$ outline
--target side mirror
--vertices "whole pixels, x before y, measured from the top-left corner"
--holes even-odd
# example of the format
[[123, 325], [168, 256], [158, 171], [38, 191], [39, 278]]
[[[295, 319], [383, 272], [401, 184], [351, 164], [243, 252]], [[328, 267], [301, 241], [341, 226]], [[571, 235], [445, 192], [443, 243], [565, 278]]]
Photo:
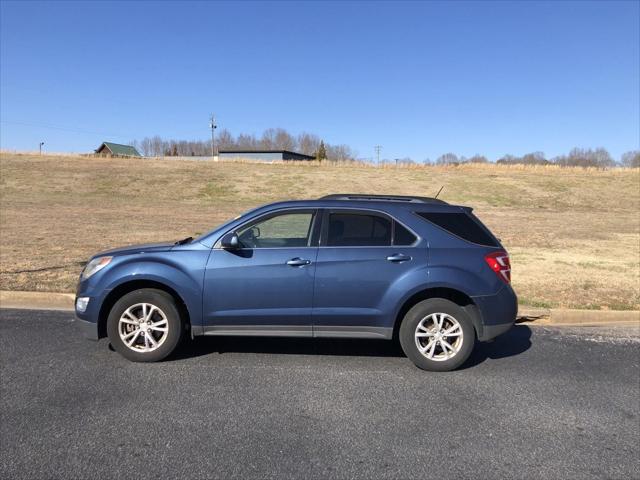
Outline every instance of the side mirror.
[[223, 249], [233, 250], [240, 248], [240, 242], [237, 233], [233, 232], [229, 232], [222, 237], [221, 241], [221, 245]]

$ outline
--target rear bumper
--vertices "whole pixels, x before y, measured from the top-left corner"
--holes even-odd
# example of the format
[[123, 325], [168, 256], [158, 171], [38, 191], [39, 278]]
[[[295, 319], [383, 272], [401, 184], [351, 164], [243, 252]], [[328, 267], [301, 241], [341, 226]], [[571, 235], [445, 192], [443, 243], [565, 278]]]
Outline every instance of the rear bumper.
[[510, 285], [506, 285], [496, 295], [472, 297], [478, 309], [480, 321], [477, 327], [478, 340], [483, 341], [488, 341], [508, 331], [514, 324], [516, 319], [518, 307], [517, 297]]
[[77, 328], [85, 338], [92, 340], [98, 340], [98, 331], [97, 324], [80, 318], [76, 316], [75, 321]]
[[482, 338], [479, 338], [480, 341], [487, 341], [492, 339], [506, 332], [511, 329], [515, 322], [511, 322], [511, 323], [483, 326], [483, 333]]

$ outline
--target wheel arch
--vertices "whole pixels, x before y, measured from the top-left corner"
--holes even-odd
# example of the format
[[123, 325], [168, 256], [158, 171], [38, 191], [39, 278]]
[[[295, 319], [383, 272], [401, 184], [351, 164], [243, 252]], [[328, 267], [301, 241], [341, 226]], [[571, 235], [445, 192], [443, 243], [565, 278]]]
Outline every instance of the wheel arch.
[[481, 337], [483, 332], [480, 312], [478, 308], [471, 297], [462, 291], [451, 287], [434, 287], [430, 288], [426, 288], [415, 293], [405, 300], [398, 312], [394, 321], [393, 334], [393, 339], [398, 339], [399, 330], [403, 319], [407, 312], [416, 304], [424, 300], [436, 298], [441, 298], [451, 301], [464, 309], [471, 318], [476, 333], [476, 337]]
[[187, 305], [180, 295], [172, 288], [164, 283], [153, 280], [144, 279], [126, 281], [117, 286], [108, 293], [101, 305], [98, 318], [98, 338], [107, 337], [107, 320], [110, 312], [114, 304], [125, 295], [133, 291], [147, 288], [161, 290], [172, 296], [175, 302], [181, 316], [185, 324], [186, 328], [191, 328], [191, 317]]

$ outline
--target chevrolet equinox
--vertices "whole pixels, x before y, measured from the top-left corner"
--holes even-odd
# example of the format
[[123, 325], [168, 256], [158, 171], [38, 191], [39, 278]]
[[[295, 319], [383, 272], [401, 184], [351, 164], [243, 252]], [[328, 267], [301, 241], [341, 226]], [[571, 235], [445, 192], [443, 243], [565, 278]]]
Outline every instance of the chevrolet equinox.
[[173, 352], [184, 337], [234, 335], [398, 339], [407, 357], [422, 370], [447, 371], [459, 367], [470, 355], [476, 341], [487, 341], [508, 330], [515, 322], [518, 301], [510, 283], [510, 260], [500, 242], [474, 215], [471, 208], [451, 205], [439, 199], [422, 197], [334, 194], [315, 200], [278, 202], [254, 209], [195, 239], [188, 238], [177, 242], [126, 247], [100, 253], [91, 258], [81, 273], [75, 303], [77, 320], [88, 337], [96, 339], [107, 336], [115, 350], [131, 361], [151, 362], [162, 360]]

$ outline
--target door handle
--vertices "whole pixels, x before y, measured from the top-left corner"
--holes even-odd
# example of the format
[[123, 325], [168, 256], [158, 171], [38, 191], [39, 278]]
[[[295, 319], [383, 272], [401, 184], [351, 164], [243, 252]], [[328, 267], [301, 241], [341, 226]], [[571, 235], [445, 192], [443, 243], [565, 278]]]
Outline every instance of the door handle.
[[287, 261], [286, 264], [290, 266], [301, 266], [308, 265], [312, 262], [310, 260], [302, 259], [298, 257], [297, 257]]
[[386, 259], [391, 262], [396, 262], [398, 263], [411, 260], [412, 257], [402, 254], [395, 254], [388, 256]]

